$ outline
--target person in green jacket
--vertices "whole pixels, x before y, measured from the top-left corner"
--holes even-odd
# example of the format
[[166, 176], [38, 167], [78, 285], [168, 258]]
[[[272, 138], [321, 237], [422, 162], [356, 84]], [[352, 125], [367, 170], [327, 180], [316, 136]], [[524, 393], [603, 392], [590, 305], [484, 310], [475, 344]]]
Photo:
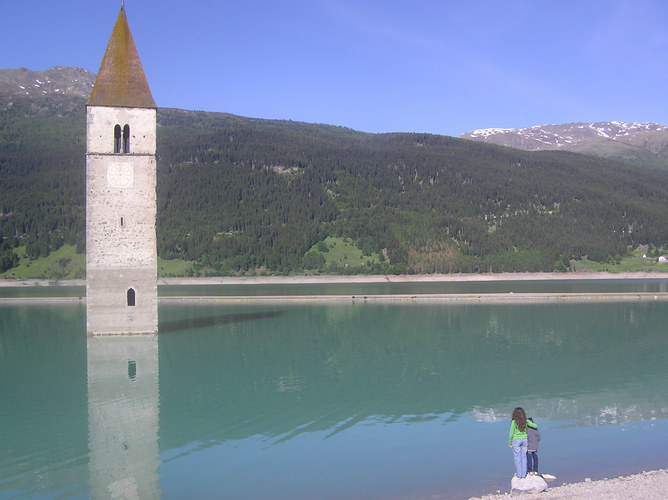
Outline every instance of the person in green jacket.
[[527, 420], [526, 414], [522, 407], [517, 407], [513, 411], [509, 434], [509, 438], [508, 442], [513, 451], [513, 458], [517, 477], [522, 478], [526, 477], [527, 471], [527, 430], [527, 426], [538, 429], [533, 422]]

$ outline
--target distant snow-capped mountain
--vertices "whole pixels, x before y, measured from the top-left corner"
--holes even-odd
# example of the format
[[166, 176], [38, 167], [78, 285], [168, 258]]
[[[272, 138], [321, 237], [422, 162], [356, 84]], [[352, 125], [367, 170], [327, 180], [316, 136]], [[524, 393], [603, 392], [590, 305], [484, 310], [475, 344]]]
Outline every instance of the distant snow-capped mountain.
[[544, 150], [564, 150], [612, 158], [639, 165], [656, 168], [668, 168], [668, 127], [655, 123], [632, 123], [612, 121], [610, 122], [580, 123], [572, 123], [557, 125], [544, 125], [519, 129], [505, 129], [495, 128], [475, 130], [461, 134], [461, 138], [491, 143], [514, 148], [533, 151]]
[[0, 109], [18, 107], [27, 112], [38, 112], [48, 109], [59, 111], [69, 111], [82, 106], [87, 101], [95, 80], [95, 74], [80, 68], [54, 67], [42, 72], [34, 71], [25, 68], [11, 69], [0, 69]]
[[87, 98], [90, 94], [96, 75], [80, 68], [54, 67], [42, 72], [32, 71], [25, 68], [0, 70], [0, 87], [4, 94], [22, 96], [39, 96], [51, 93], [66, 95], [77, 95]]
[[591, 139], [618, 140], [627, 140], [639, 134], [645, 134], [649, 132], [661, 132], [668, 131], [668, 127], [654, 123], [630, 123], [613, 121], [611, 122], [581, 123], [573, 123], [558, 125], [542, 125], [529, 128], [513, 129], [490, 128], [471, 131], [461, 135], [461, 138], [476, 140], [528, 150], [565, 149]]

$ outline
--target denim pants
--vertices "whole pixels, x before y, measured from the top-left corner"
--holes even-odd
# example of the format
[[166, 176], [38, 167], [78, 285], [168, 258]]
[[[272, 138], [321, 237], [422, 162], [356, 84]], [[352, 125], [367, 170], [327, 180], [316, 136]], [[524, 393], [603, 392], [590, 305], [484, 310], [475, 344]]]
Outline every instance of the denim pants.
[[514, 463], [517, 477], [522, 478], [526, 477], [527, 471], [527, 439], [526, 438], [522, 439], [516, 439], [512, 441], [512, 446]]
[[537, 452], [535, 451], [527, 451], [527, 472], [538, 472], [538, 459]]

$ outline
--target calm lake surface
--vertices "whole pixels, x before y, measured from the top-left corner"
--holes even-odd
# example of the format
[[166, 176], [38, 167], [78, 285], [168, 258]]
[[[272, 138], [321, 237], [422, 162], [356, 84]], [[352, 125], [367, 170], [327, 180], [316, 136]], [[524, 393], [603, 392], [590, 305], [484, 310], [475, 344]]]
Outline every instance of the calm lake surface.
[[[514, 468], [507, 442], [510, 412], [522, 405], [538, 424], [543, 437], [539, 450], [540, 470], [558, 476], [557, 483], [638, 472], [668, 466], [668, 301], [521, 304], [367, 303], [358, 301], [339, 303], [160, 303], [160, 335], [151, 337], [86, 338], [84, 304], [0, 304], [0, 498], [95, 498], [116, 495], [143, 498], [324, 499], [418, 499], [436, 495], [456, 499], [500, 490], [507, 491]], [[641, 287], [663, 286], [646, 279]]]
[[[180, 285], [158, 286], [159, 297], [197, 296], [208, 297], [305, 296], [333, 295], [348, 296], [379, 295], [473, 294], [524, 293], [663, 293], [668, 292], [668, 278], [644, 279], [607, 279], [519, 280], [480, 281], [442, 281], [438, 282], [420, 281], [412, 282], [400, 281], [369, 283], [322, 283], [280, 284], [276, 283]], [[50, 285], [34, 286], [0, 287], [0, 298], [26, 298], [81, 297], [85, 296], [85, 286], [67, 286], [62, 283], [58, 286]]]
[[297, 285], [291, 284], [233, 284], [166, 286], [159, 287], [159, 295], [163, 297], [184, 296], [275, 296], [338, 295], [342, 296], [387, 295], [466, 294], [533, 293], [649, 293], [668, 292], [668, 278], [642, 279], [555, 280], [529, 280], [410, 282], [403, 281], [371, 283], [309, 283]]

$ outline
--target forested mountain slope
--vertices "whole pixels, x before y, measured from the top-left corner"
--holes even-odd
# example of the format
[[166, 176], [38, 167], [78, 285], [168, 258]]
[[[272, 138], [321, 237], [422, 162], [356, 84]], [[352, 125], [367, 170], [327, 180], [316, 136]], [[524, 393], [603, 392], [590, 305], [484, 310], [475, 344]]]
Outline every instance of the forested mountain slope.
[[249, 119], [222, 114], [161, 110], [159, 122], [159, 234], [161, 255], [209, 260], [212, 265], [228, 263], [233, 270], [265, 266], [273, 270], [299, 269], [301, 256], [326, 235], [351, 237], [365, 253], [383, 252], [394, 267], [416, 272], [436, 272], [504, 270], [553, 270], [556, 262], [588, 255], [596, 259], [624, 254], [629, 245], [649, 242], [662, 245], [668, 237], [668, 226], [665, 221], [667, 175], [591, 157], [561, 152], [527, 152], [446, 137], [422, 134], [366, 134], [331, 126]]
[[[529, 152], [455, 138], [423, 134], [368, 134], [332, 126], [245, 118], [226, 114], [158, 109], [158, 253], [163, 259], [180, 258], [197, 262], [197, 267], [217, 275], [250, 272], [284, 273], [310, 271], [329, 272], [420, 272], [549, 271], [567, 266], [570, 259], [586, 256], [599, 260], [622, 255], [637, 244], [668, 245], [668, 173], [560, 151]], [[18, 102], [0, 112], [0, 273], [11, 264], [12, 248], [25, 244], [29, 256], [46, 255], [66, 242], [84, 250], [85, 100], [77, 107], [32, 107]], [[324, 264], [322, 242], [329, 236], [350, 238], [364, 256], [374, 256], [364, 268], [329, 267]]]

